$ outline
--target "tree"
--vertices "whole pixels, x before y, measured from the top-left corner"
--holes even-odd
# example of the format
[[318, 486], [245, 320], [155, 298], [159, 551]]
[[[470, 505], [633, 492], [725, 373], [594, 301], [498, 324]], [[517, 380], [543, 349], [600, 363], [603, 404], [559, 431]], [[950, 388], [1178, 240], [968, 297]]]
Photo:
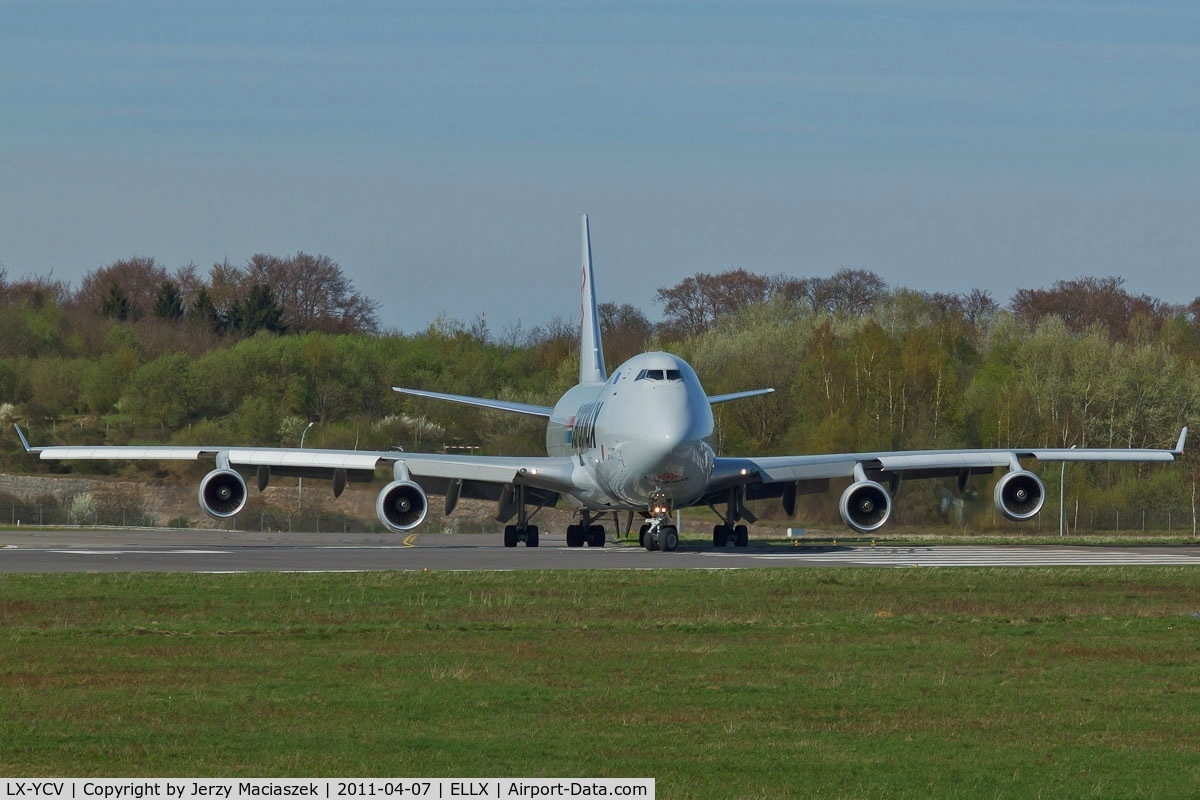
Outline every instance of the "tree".
[[8, 282], [6, 272], [0, 267], [0, 305], [18, 306], [25, 305], [31, 308], [38, 309], [48, 304], [62, 305], [70, 295], [67, 285], [60, 281], [55, 281], [48, 277], [25, 278], [15, 282]]
[[751, 305], [764, 302], [769, 298], [772, 280], [740, 268], [715, 275], [700, 273], [685, 279], [673, 287], [658, 289], [655, 301], [663, 305], [669, 330], [685, 335], [693, 335], [706, 331], [718, 317], [736, 312]]
[[207, 290], [209, 298], [218, 317], [225, 323], [231, 319], [237, 306], [249, 291], [250, 285], [243, 270], [226, 260], [220, 263], [214, 263], [210, 269]]
[[149, 257], [136, 256], [128, 259], [117, 261], [86, 274], [75, 297], [76, 303], [84, 308], [93, 309], [110, 318], [126, 320], [139, 320], [154, 307], [159, 288], [167, 278], [166, 270]]
[[377, 309], [380, 303], [355, 291], [353, 283], [334, 260], [327, 256], [299, 252], [294, 256], [284, 259], [259, 253], [250, 260], [246, 270], [247, 281], [269, 285], [282, 308], [284, 324], [296, 333], [317, 331], [329, 333], [375, 332], [378, 328]]
[[227, 319], [217, 308], [207, 287], [201, 287], [195, 294], [188, 308], [187, 315], [191, 320], [203, 325], [210, 331], [217, 334], [225, 332]]
[[842, 314], [853, 316], [861, 316], [871, 313], [887, 290], [887, 284], [880, 276], [870, 270], [843, 268], [827, 279], [819, 282], [815, 288], [814, 306], [831, 315]]
[[163, 356], [142, 366], [130, 377], [121, 401], [121, 409], [140, 422], [154, 424], [163, 429], [179, 428], [191, 415], [195, 401], [189, 378], [191, 360], [183, 354], [177, 353]]
[[653, 325], [641, 310], [630, 304], [603, 303], [598, 306], [598, 310], [602, 339], [604, 344], [607, 366], [611, 369], [642, 350], [653, 331]]
[[1019, 319], [1032, 323], [1048, 316], [1059, 316], [1073, 333], [1081, 333], [1094, 324], [1102, 324], [1116, 339], [1127, 339], [1130, 332], [1130, 322], [1141, 315], [1161, 326], [1175, 311], [1171, 306], [1147, 295], [1131, 295], [1123, 289], [1124, 279], [1120, 277], [1083, 277], [1066, 281], [1056, 281], [1050, 289], [1021, 289], [1012, 298], [1010, 306]]
[[245, 299], [236, 305], [233, 314], [235, 328], [250, 336], [262, 330], [272, 333], [284, 333], [288, 327], [283, 321], [283, 311], [274, 296], [272, 289], [266, 284], [256, 283], [251, 288]]
[[157, 318], [173, 322], [180, 320], [184, 315], [183, 295], [179, 287], [175, 282], [169, 280], [163, 282], [160, 286], [152, 314]]
[[128, 295], [115, 281], [109, 284], [108, 292], [102, 301], [100, 308], [100, 314], [105, 317], [119, 321], [125, 321], [131, 318], [133, 311], [133, 307]]
[[999, 305], [986, 290], [981, 290], [976, 288], [962, 296], [962, 310], [965, 318], [973, 325], [977, 325], [991, 318], [999, 309]]

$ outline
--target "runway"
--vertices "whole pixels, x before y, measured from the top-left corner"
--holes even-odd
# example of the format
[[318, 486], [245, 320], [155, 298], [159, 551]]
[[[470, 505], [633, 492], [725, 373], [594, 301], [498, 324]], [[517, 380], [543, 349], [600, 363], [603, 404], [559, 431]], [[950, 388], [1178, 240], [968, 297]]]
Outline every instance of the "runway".
[[1200, 566], [1200, 546], [1127, 547], [1039, 546], [845, 546], [819, 545], [789, 547], [769, 544], [715, 550], [706, 544], [684, 542], [675, 553], [649, 552], [633, 545], [610, 543], [605, 548], [567, 548], [563, 537], [543, 536], [540, 548], [503, 548], [499, 534], [342, 534], [153, 530], [70, 531], [50, 529], [0, 532], [0, 573], [145, 572], [233, 573], [238, 572], [347, 572], [386, 570], [497, 571], [539, 569], [734, 569], [796, 567], [859, 567], [914, 568], [1140, 565]]

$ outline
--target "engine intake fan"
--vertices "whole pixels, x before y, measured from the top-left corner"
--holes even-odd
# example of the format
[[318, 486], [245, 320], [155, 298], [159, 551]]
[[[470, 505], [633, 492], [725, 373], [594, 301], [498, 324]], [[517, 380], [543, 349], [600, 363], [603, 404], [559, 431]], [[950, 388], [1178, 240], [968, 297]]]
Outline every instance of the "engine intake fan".
[[207, 474], [200, 483], [198, 494], [199, 504], [206, 514], [215, 519], [226, 519], [236, 516], [244, 507], [248, 498], [247, 484], [240, 474], [230, 469], [215, 469]]
[[868, 533], [881, 528], [890, 516], [891, 506], [891, 498], [887, 491], [881, 484], [871, 481], [860, 481], [850, 485], [842, 494], [839, 504], [839, 512], [846, 525], [857, 532]]
[[1018, 522], [1029, 520], [1040, 512], [1045, 498], [1044, 485], [1038, 477], [1030, 472], [1022, 470], [1013, 470], [1001, 477], [995, 488], [994, 499], [997, 510], [1007, 519]]
[[388, 484], [380, 491], [377, 501], [377, 515], [381, 522], [390, 530], [396, 532], [408, 531], [418, 526], [425, 518], [428, 508], [427, 496], [419, 485], [411, 481], [398, 480]]

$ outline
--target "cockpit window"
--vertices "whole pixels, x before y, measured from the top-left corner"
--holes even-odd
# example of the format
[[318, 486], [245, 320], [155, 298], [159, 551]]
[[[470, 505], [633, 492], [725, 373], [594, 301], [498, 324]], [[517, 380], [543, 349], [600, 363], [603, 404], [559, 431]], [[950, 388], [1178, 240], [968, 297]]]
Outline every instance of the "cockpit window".
[[647, 369], [639, 372], [635, 380], [676, 381], [682, 380], [682, 375], [680, 370]]

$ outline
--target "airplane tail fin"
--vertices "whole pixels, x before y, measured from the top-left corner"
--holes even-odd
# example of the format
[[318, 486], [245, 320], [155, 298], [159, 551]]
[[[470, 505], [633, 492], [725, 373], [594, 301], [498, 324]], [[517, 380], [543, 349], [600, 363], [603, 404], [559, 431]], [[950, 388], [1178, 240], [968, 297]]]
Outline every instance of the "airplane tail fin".
[[579, 383], [603, 382], [607, 380], [600, 330], [600, 324], [595, 293], [588, 218], [585, 214], [582, 218], [582, 257], [583, 261], [582, 274], [580, 367]]

